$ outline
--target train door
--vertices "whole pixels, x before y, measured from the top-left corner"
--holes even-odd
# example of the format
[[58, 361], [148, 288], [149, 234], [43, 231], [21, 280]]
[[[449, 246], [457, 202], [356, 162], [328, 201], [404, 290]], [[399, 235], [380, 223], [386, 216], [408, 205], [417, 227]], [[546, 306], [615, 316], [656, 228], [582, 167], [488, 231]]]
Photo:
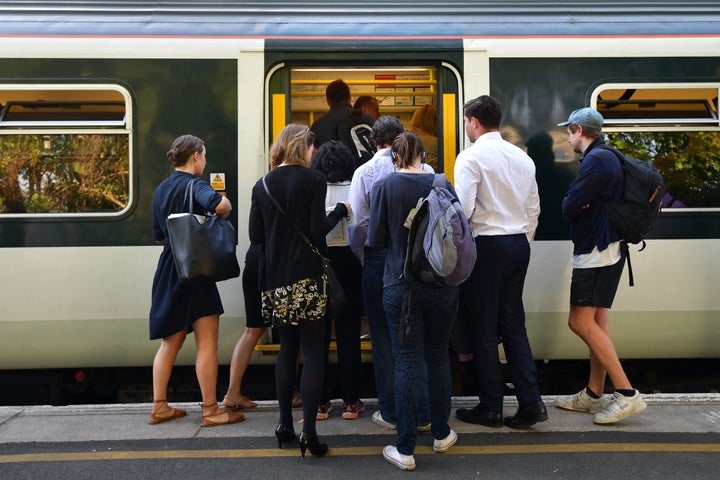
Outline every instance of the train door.
[[[435, 59], [408, 64], [404, 59], [389, 63], [370, 63], [360, 60], [318, 65], [317, 61], [277, 61], [267, 71], [265, 81], [265, 144], [266, 152], [281, 130], [289, 123], [300, 123], [310, 126], [318, 118], [329, 110], [325, 97], [326, 86], [334, 80], [342, 79], [350, 86], [352, 104], [361, 96], [371, 96], [379, 101], [379, 114], [396, 116], [406, 129], [418, 132], [423, 129], [421, 115], [432, 111], [431, 118], [425, 121], [424, 132], [433, 137], [437, 147], [431, 146], [432, 138], [423, 144], [430, 155], [431, 148], [436, 151], [433, 167], [438, 172], [444, 172], [452, 183], [454, 162], [464, 136], [462, 117], [463, 95], [462, 78], [456, 64], [461, 64], [461, 59], [455, 58], [455, 63]], [[268, 332], [264, 345], [259, 345], [255, 348], [264, 353], [275, 353], [279, 345], [273, 343], [272, 332]], [[371, 341], [362, 341], [363, 362], [370, 362]], [[362, 321], [362, 340], [369, 340], [369, 331], [366, 321]], [[331, 353], [334, 347], [331, 342]]]
[[266, 149], [284, 126], [291, 123], [311, 124], [329, 109], [325, 99], [325, 88], [333, 80], [342, 79], [350, 86], [352, 103], [362, 96], [369, 96], [378, 99], [380, 114], [396, 116], [406, 128], [422, 135], [429, 158], [428, 162], [439, 172], [445, 172], [451, 182], [454, 162], [459, 149], [462, 129], [462, 80], [458, 70], [451, 63], [439, 62], [428, 62], [411, 65], [399, 64], [373, 65], [339, 64], [318, 66], [313, 64], [292, 63], [278, 63], [269, 70], [266, 77]]

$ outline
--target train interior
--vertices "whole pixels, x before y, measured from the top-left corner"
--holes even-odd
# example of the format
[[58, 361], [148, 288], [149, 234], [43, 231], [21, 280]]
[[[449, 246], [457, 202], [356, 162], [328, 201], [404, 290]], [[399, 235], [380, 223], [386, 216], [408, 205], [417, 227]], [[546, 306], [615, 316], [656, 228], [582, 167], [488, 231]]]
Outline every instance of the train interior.
[[[442, 171], [438, 164], [438, 152], [442, 152], [442, 112], [437, 108], [439, 95], [437, 66], [423, 66], [341, 67], [291, 67], [282, 72], [288, 76], [289, 93], [276, 93], [272, 94], [273, 114], [272, 130], [274, 137], [289, 122], [311, 125], [318, 118], [328, 111], [325, 93], [326, 86], [337, 78], [347, 82], [351, 92], [351, 103], [355, 103], [360, 96], [374, 97], [379, 103], [379, 115], [392, 115], [399, 119], [406, 129], [424, 133], [425, 138], [435, 137], [435, 145], [429, 146], [433, 151], [428, 151], [429, 157], [434, 159], [433, 167], [438, 171]], [[367, 320], [363, 318], [361, 335], [364, 361], [369, 363], [371, 348]], [[265, 354], [275, 354], [279, 347], [270, 331], [256, 349]], [[432, 116], [432, 121], [421, 122], [420, 116], [423, 112]], [[332, 342], [331, 351], [337, 347]]]

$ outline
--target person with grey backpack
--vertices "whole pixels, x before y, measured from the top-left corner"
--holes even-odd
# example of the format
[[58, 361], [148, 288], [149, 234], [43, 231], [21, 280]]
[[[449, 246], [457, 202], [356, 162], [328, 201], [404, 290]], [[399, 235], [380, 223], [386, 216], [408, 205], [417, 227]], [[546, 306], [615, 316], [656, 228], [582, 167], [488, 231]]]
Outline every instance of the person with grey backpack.
[[[394, 386], [398, 436], [395, 445], [387, 445], [383, 451], [384, 459], [403, 470], [415, 470], [414, 452], [421, 420], [417, 399], [424, 393], [430, 398], [431, 431], [433, 438], [433, 450], [437, 453], [444, 453], [457, 442], [457, 435], [448, 424], [451, 407], [451, 386], [450, 363], [448, 354], [450, 334], [457, 310], [458, 300], [458, 287], [405, 279], [403, 275], [411, 217], [419, 199], [428, 196], [432, 190], [435, 176], [422, 169], [425, 153], [422, 143], [415, 134], [405, 131], [392, 142], [391, 152], [397, 169], [373, 187], [368, 230], [368, 243], [372, 249], [388, 248], [383, 278], [383, 303], [392, 344], [395, 377]], [[452, 186], [446, 179], [442, 188], [454, 193]], [[421, 372], [427, 372], [427, 383], [422, 381]]]

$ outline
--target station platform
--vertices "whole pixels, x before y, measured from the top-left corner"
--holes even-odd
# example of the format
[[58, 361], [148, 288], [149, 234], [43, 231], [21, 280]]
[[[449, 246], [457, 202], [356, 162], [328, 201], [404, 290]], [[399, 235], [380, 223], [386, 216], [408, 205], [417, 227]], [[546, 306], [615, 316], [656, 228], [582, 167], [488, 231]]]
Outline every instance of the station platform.
[[[197, 403], [171, 403], [172, 407], [187, 408], [188, 416], [158, 425], [149, 425], [147, 421], [152, 404], [130, 404], [63, 406], [0, 406], [0, 444], [35, 442], [84, 442], [130, 440], [218, 438], [252, 437], [274, 439], [274, 429], [278, 421], [277, 401], [260, 401], [257, 408], [244, 411], [246, 420], [236, 424], [213, 427], [201, 427], [201, 406]], [[513, 430], [505, 427], [493, 429], [461, 422], [455, 418], [455, 409], [461, 407], [474, 407], [477, 397], [454, 397], [450, 425], [461, 438], [464, 433], [490, 433], [500, 435], [521, 435], [528, 432], [599, 432], [654, 433], [720, 433], [720, 394], [652, 394], [644, 395], [648, 408], [644, 411], [612, 425], [598, 425], [593, 423], [591, 415], [555, 408], [555, 396], [543, 396], [549, 412], [549, 420], [524, 431]], [[335, 399], [329, 419], [318, 422], [317, 429], [320, 436], [357, 436], [385, 435], [395, 433], [371, 422], [371, 415], [377, 408], [377, 399], [363, 399], [366, 409], [357, 420], [342, 419], [342, 402]], [[507, 416], [514, 414], [517, 407], [514, 398], [506, 397], [503, 413]], [[296, 431], [301, 431], [301, 409], [294, 409]]]

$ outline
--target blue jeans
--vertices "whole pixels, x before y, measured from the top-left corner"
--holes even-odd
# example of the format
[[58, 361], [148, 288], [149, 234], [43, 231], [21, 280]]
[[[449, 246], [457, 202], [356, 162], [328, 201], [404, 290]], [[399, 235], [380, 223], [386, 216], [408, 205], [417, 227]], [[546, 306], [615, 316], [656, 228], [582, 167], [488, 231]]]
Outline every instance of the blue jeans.
[[[372, 356], [378, 407], [384, 420], [393, 424], [397, 423], [394, 388], [395, 382], [395, 363], [387, 317], [383, 305], [383, 276], [385, 264], [386, 250], [374, 250], [366, 248], [362, 277], [363, 285], [363, 298], [370, 331], [372, 346]], [[420, 424], [424, 425], [430, 422], [430, 403], [427, 391], [427, 374], [423, 372], [418, 380], [421, 393], [418, 397], [418, 401]]]
[[[451, 392], [452, 386], [449, 353], [450, 332], [457, 313], [459, 294], [457, 286], [447, 288], [413, 281], [409, 286], [405, 284], [389, 286], [384, 289], [383, 302], [387, 316], [395, 361], [395, 397], [398, 439], [396, 445], [399, 452], [406, 455], [412, 455], [416, 444], [418, 420], [418, 397], [429, 396], [431, 407], [431, 431], [435, 439], [445, 439], [451, 431], [448, 422], [451, 409]], [[408, 315], [410, 327], [402, 341], [400, 337], [403, 315]], [[401, 310], [406, 293], [409, 297], [407, 314]], [[426, 381], [420, 381], [421, 376], [426, 376]]]

